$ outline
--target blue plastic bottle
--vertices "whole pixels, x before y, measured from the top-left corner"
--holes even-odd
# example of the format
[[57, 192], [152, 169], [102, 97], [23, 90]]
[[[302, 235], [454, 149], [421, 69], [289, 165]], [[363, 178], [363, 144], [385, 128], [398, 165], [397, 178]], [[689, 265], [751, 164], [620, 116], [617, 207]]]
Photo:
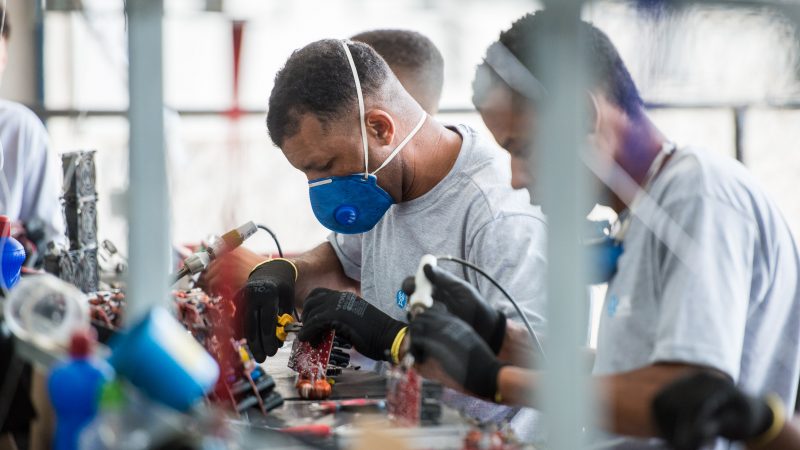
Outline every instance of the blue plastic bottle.
[[48, 390], [51, 402], [56, 414], [56, 429], [53, 448], [57, 450], [77, 450], [81, 431], [96, 417], [102, 385], [112, 377], [113, 369], [104, 361], [90, 356], [94, 340], [88, 330], [74, 333], [70, 345], [70, 353], [71, 359], [57, 366], [52, 370], [48, 382]]
[[2, 252], [0, 259], [1, 272], [0, 287], [5, 287], [5, 289], [11, 289], [19, 280], [22, 266], [24, 263], [26, 255], [23, 246], [15, 239], [10, 234], [11, 230], [10, 221], [7, 216], [0, 215], [0, 249]]

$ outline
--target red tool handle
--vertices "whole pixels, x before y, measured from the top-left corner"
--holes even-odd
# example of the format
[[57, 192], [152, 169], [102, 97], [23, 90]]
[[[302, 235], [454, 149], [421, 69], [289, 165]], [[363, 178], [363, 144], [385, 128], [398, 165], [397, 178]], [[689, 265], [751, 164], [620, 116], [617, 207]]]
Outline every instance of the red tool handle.
[[332, 436], [332, 430], [331, 426], [322, 424], [314, 424], [310, 425], [305, 425], [283, 428], [280, 431], [291, 434], [300, 434], [311, 435], [324, 438]]

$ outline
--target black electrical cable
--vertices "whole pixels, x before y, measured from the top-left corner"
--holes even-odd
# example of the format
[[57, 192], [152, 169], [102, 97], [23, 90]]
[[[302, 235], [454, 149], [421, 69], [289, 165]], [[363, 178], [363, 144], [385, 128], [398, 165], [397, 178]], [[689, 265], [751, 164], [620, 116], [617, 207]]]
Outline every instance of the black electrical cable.
[[491, 282], [510, 302], [518, 313], [526, 328], [534, 344], [541, 355], [545, 360], [546, 357], [543, 346], [532, 326], [526, 316], [513, 298], [496, 280], [482, 269], [474, 264], [463, 259], [448, 255], [446, 256], [437, 256], [437, 260], [443, 260], [455, 262], [470, 268], [483, 276]]
[[272, 231], [267, 227], [263, 225], [259, 224], [256, 225], [256, 226], [270, 234], [277, 248], [279, 256], [282, 258], [284, 257], [280, 244], [274, 232]]
[[[277, 248], [278, 252], [280, 258], [284, 258], [284, 253], [283, 255], [282, 249], [278, 240], [274, 232], [264, 225], [260, 224], [256, 224], [257, 228], [261, 229], [269, 233], [273, 240]], [[293, 311], [296, 319], [300, 320], [300, 315], [296, 307], [293, 307]]]

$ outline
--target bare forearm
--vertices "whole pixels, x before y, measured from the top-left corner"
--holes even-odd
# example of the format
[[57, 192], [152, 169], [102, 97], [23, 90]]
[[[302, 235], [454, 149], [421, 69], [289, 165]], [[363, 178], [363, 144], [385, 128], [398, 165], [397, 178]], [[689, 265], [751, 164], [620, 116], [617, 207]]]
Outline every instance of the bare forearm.
[[303, 301], [314, 288], [321, 287], [337, 290], [358, 292], [359, 283], [347, 277], [330, 243], [325, 242], [292, 260], [298, 269], [298, 276], [295, 286], [295, 303], [298, 308], [302, 308]]
[[[651, 413], [652, 403], [655, 396], [663, 387], [678, 378], [692, 371], [701, 370], [697, 367], [675, 364], [658, 364], [629, 372], [593, 378], [597, 393], [598, 409], [605, 412], [600, 416], [604, 418], [599, 424], [602, 428], [614, 433], [642, 437], [652, 437], [658, 435]], [[538, 407], [542, 372], [507, 365], [501, 369], [498, 375], [498, 391], [503, 403], [511, 405]]]
[[[518, 367], [527, 368], [541, 368], [541, 357], [533, 343], [532, 339], [525, 326], [515, 321], [508, 320], [506, 326], [506, 331], [501, 349], [497, 356], [499, 360], [506, 362]], [[595, 352], [592, 348], [585, 348], [582, 353], [585, 359], [585, 365], [589, 374], [594, 364]]]
[[499, 370], [497, 381], [497, 389], [502, 403], [508, 405], [538, 407], [539, 395], [538, 391], [541, 387], [542, 372], [513, 366], [506, 366]]
[[774, 450], [793, 449], [800, 448], [800, 422], [796, 419], [792, 421], [787, 421], [780, 433], [773, 441], [763, 446], [747, 446], [752, 449]]
[[704, 370], [700, 367], [681, 364], [656, 364], [628, 372], [595, 378], [598, 406], [599, 410], [605, 412], [599, 425], [603, 428], [614, 433], [640, 437], [655, 437], [659, 435], [652, 416], [652, 406], [655, 396], [666, 386], [681, 377], [695, 371]]
[[497, 356], [499, 360], [506, 362], [518, 367], [527, 368], [535, 368], [535, 355], [536, 351], [532, 343], [531, 338], [524, 325], [518, 323], [508, 319], [506, 326], [506, 331], [501, 349]]

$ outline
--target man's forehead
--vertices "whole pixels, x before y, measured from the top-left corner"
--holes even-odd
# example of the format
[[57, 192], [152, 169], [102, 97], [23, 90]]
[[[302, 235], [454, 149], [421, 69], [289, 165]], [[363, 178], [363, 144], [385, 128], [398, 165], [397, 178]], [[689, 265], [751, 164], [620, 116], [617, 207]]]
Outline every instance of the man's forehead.
[[309, 113], [304, 113], [298, 121], [298, 126], [296, 132], [291, 136], [285, 139], [282, 149], [287, 158], [302, 160], [309, 158], [313, 158], [317, 153], [330, 153], [328, 149], [335, 149], [342, 140], [349, 138], [344, 127], [338, 121], [334, 119], [323, 121], [318, 118], [315, 114]]
[[503, 83], [494, 83], [485, 93], [479, 106], [479, 110], [494, 111], [500, 111], [512, 109], [515, 104], [515, 97], [517, 94]]

